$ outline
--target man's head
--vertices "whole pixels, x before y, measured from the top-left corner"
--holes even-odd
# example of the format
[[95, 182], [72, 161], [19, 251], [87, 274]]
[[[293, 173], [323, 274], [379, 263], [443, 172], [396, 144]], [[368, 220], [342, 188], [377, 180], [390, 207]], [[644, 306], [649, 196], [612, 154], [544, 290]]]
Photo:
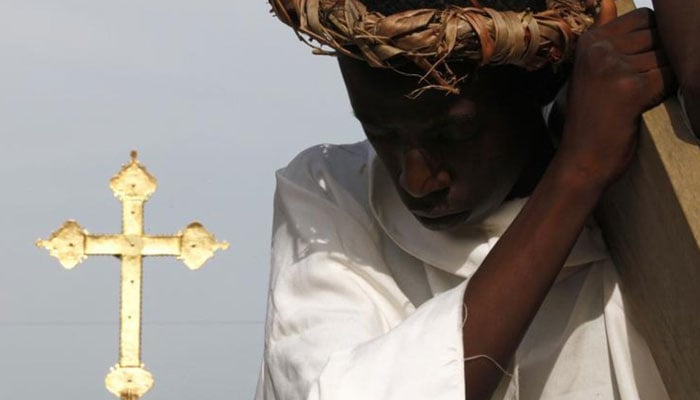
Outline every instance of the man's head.
[[[403, 201], [411, 212], [429, 229], [446, 230], [480, 220], [510, 196], [530, 183], [533, 168], [541, 167], [543, 154], [550, 154], [541, 148], [546, 141], [546, 132], [540, 112], [543, 101], [553, 92], [550, 83], [545, 91], [535, 85], [544, 82], [542, 74], [529, 74], [515, 67], [487, 67], [475, 71], [462, 83], [459, 95], [448, 95], [440, 91], [427, 91], [413, 100], [406, 96], [419, 86], [415, 76], [405, 76], [391, 70], [370, 67], [364, 62], [341, 56], [339, 62], [354, 111], [381, 160], [391, 175]], [[365, 0], [368, 9], [388, 14], [414, 8], [436, 8], [446, 5], [444, 0]], [[540, 0], [523, 1], [509, 0], [478, 0], [481, 5], [495, 8], [504, 3], [518, 3], [521, 7], [535, 10], [544, 6]], [[466, 73], [472, 66], [452, 63], [451, 67]], [[465, 5], [471, 1], [453, 0], [452, 4]]]

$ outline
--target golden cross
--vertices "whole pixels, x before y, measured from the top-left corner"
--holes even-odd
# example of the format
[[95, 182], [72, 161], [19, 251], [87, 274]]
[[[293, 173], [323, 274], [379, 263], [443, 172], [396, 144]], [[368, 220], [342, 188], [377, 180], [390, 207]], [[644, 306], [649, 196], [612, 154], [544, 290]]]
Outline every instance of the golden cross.
[[154, 379], [141, 362], [141, 328], [142, 260], [144, 256], [175, 256], [193, 270], [200, 268], [219, 249], [229, 248], [227, 242], [217, 242], [214, 236], [205, 230], [201, 224], [195, 222], [173, 236], [157, 236], [144, 234], [143, 205], [156, 190], [157, 182], [137, 160], [137, 154], [134, 150], [131, 154], [131, 162], [123, 167], [110, 181], [110, 187], [123, 206], [122, 219], [122, 234], [91, 235], [75, 221], [68, 221], [47, 240], [38, 240], [36, 245], [49, 250], [50, 255], [56, 257], [66, 269], [71, 269], [91, 255], [111, 255], [121, 257], [121, 298], [119, 363], [110, 371], [105, 380], [107, 390], [124, 400], [137, 400], [152, 387]]

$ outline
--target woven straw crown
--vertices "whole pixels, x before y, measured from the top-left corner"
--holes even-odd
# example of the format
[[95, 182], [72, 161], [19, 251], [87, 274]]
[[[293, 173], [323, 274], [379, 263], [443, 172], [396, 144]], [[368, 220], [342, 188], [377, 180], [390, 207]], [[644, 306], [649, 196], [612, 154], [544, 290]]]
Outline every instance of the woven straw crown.
[[[547, 10], [537, 13], [530, 12], [498, 11], [488, 8], [450, 6], [444, 9], [414, 9], [386, 16], [368, 10], [360, 0], [270, 0], [273, 11], [281, 21], [293, 28], [300, 38], [315, 48], [315, 53], [340, 54], [367, 61], [372, 67], [395, 68], [395, 60], [403, 58], [411, 61], [424, 71], [423, 80], [428, 84], [423, 88], [437, 88], [457, 93], [460, 79], [449, 67], [450, 60], [470, 61], [478, 65], [511, 64], [534, 70], [548, 64], [557, 64], [573, 56], [577, 39], [593, 22], [601, 0], [547, 0]], [[306, 37], [319, 43], [312, 44]]]

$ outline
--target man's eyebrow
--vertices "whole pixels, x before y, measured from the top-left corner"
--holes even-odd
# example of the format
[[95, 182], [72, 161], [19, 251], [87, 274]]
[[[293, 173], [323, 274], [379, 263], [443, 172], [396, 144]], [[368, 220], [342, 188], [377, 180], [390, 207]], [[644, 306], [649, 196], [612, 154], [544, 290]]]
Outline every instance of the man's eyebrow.
[[429, 129], [433, 130], [447, 127], [451, 125], [458, 124], [464, 122], [468, 122], [472, 121], [476, 119], [476, 115], [473, 113], [459, 112], [461, 113], [446, 114], [434, 120], [429, 124]]
[[[459, 112], [455, 113], [447, 113], [435, 118], [431, 118], [425, 121], [426, 130], [435, 130], [444, 128], [454, 124], [475, 120], [476, 116], [475, 113], [467, 112]], [[376, 128], [390, 127], [389, 124], [385, 124], [368, 114], [352, 110], [352, 115], [363, 125]]]

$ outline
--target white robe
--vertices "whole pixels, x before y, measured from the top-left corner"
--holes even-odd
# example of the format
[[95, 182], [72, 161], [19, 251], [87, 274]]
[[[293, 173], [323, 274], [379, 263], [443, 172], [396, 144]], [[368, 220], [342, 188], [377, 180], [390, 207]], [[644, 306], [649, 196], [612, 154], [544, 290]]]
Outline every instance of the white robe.
[[[256, 400], [464, 400], [465, 388], [462, 331], [464, 310], [463, 299], [469, 279], [527, 200], [509, 201], [484, 221], [458, 235], [424, 229], [403, 205], [384, 168], [366, 142], [342, 146], [323, 145], [308, 149], [277, 174], [271, 271], [263, 365]], [[669, 399], [645, 342], [627, 320], [616, 274], [596, 225], [588, 223], [557, 280], [530, 327], [493, 399], [610, 400]]]

